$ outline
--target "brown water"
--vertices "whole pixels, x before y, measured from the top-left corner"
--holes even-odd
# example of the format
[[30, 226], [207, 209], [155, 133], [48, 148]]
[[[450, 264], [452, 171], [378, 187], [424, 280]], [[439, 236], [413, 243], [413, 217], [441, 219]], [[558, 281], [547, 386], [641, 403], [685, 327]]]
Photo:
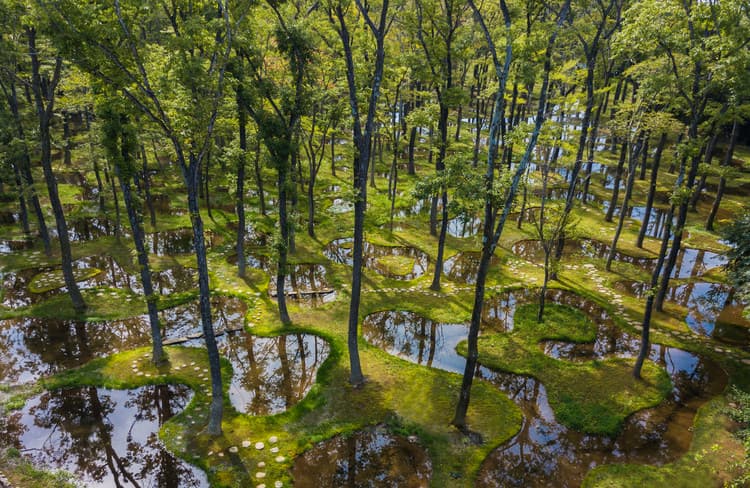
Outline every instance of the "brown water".
[[48, 391], [30, 399], [21, 411], [14, 412], [0, 420], [0, 431], [4, 445], [16, 447], [36, 464], [51, 469], [68, 471], [78, 479], [77, 485], [89, 487], [109, 487], [122, 486], [180, 488], [209, 486], [205, 473], [169, 453], [158, 439], [158, 430], [161, 425], [184, 408], [191, 398], [190, 390], [183, 386], [160, 385], [128, 390], [110, 390], [88, 387]]
[[[675, 460], [686, 452], [692, 438], [691, 428], [697, 408], [726, 387], [727, 375], [713, 361], [679, 349], [653, 344], [649, 357], [665, 368], [672, 378], [674, 388], [667, 401], [658, 407], [641, 411], [628, 418], [620, 434], [615, 438], [585, 434], [569, 429], [556, 421], [543, 384], [530, 377], [495, 372], [483, 367], [478, 368], [477, 376], [490, 382], [508, 394], [524, 412], [523, 428], [515, 437], [495, 450], [484, 462], [476, 486], [579, 486], [586, 473], [597, 465], [611, 463], [663, 464]], [[386, 311], [372, 314], [363, 320], [363, 335], [366, 340], [393, 354], [411, 361], [462, 374], [466, 360], [455, 352], [455, 345], [467, 336], [466, 324], [441, 324], [405, 311]], [[550, 302], [566, 304], [582, 310], [599, 325], [596, 341], [590, 344], [573, 344], [557, 341], [547, 341], [540, 345], [547, 354], [566, 360], [587, 360], [609, 357], [632, 357], [637, 353], [639, 340], [618, 329], [606, 311], [594, 303], [571, 293], [554, 291], [547, 297]], [[488, 301], [487, 325], [496, 331], [513, 330], [512, 318], [516, 305], [536, 298], [531, 292], [506, 294]]]
[[384, 427], [379, 426], [358, 431], [349, 436], [337, 436], [314, 446], [296, 459], [292, 471], [295, 488], [345, 487], [389, 487], [420, 488], [429, 486], [432, 470], [432, 465], [425, 451], [414, 439], [388, 433]]
[[[365, 241], [364, 245], [363, 258], [364, 267], [389, 278], [401, 280], [410, 280], [425, 274], [429, 260], [427, 253], [413, 247], [399, 246], [379, 246]], [[352, 265], [352, 238], [341, 238], [333, 241], [324, 248], [324, 255], [331, 261], [342, 264]], [[398, 256], [413, 259], [411, 270], [403, 274], [392, 273], [388, 266], [378, 260], [391, 256]]]

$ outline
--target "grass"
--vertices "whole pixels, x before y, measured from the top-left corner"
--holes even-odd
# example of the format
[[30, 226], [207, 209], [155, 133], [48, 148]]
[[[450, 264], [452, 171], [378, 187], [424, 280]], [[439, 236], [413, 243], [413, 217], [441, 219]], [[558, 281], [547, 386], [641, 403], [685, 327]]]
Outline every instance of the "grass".
[[[543, 353], [538, 342], [544, 340], [560, 340], [572, 342], [592, 342], [596, 333], [596, 325], [579, 311], [568, 306], [547, 304], [542, 324], [536, 321], [538, 304], [526, 304], [518, 307], [515, 314], [513, 333], [507, 334], [493, 334], [479, 337], [480, 362], [488, 367], [517, 374], [535, 377], [545, 385], [550, 403], [559, 421], [570, 428], [587, 433], [613, 435], [618, 433], [626, 417], [639, 410], [657, 405], [663, 401], [671, 389], [671, 383], [667, 372], [648, 361], [643, 369], [643, 381], [635, 380], [632, 375], [633, 360], [619, 358], [578, 362], [555, 359]], [[459, 352], [466, 355], [466, 341], [459, 344]]]
[[[204, 349], [168, 347], [169, 363], [158, 370], [147, 361], [148, 349], [122, 352], [40, 382], [46, 389], [85, 384], [124, 389], [163, 382], [188, 384], [196, 393], [185, 411], [164, 424], [159, 435], [169, 449], [205, 470], [214, 486], [253, 486], [256, 462], [267, 462], [267, 486], [274, 480], [290, 482], [288, 470], [294, 457], [320, 441], [370, 425], [384, 423], [394, 432], [418, 435], [433, 462], [433, 486], [473, 486], [480, 464], [489, 452], [519, 431], [522, 413], [506, 396], [484, 382], [475, 382], [469, 414], [469, 427], [482, 435], [484, 443], [477, 446], [449, 426], [461, 382], [458, 375], [419, 366], [392, 356], [360, 340], [361, 357], [367, 381], [362, 389], [349, 388], [346, 341], [351, 267], [327, 263], [327, 279], [337, 290], [337, 299], [316, 309], [289, 302], [294, 327], [279, 324], [274, 301], [267, 295], [268, 275], [252, 269], [244, 280], [235, 276], [235, 268], [226, 261], [233, 248], [226, 224], [235, 217], [215, 208], [211, 219], [204, 211], [204, 225], [225, 240], [208, 255], [212, 291], [245, 299], [251, 305], [245, 323], [254, 334], [271, 335], [298, 332], [318, 334], [329, 342], [331, 351], [307, 397], [282, 414], [258, 417], [236, 412], [225, 398], [224, 436], [210, 438], [202, 432], [208, 413], [207, 385], [194, 370], [174, 366], [194, 362], [201, 370], [207, 368]], [[483, 365], [536, 377], [544, 383], [558, 420], [577, 430], [613, 434], [628, 414], [660, 402], [670, 384], [664, 371], [647, 362], [644, 383], [630, 378], [631, 361], [619, 359], [581, 362], [560, 361], [543, 354], [538, 343], [546, 339], [586, 342], [594, 339], [595, 327], [581, 312], [549, 304], [542, 327], [535, 323], [533, 306], [519, 307], [514, 333], [485, 335], [479, 340]], [[408, 281], [391, 280], [373, 271], [365, 270], [360, 318], [377, 310], [407, 309], [439, 321], [454, 323], [470, 319], [473, 287], [443, 277], [441, 293], [427, 292], [437, 250], [437, 239], [429, 234], [426, 212], [397, 221], [395, 233], [387, 231], [389, 208], [383, 179], [378, 179], [377, 187], [369, 190], [365, 240], [382, 245], [418, 247], [428, 253], [432, 264], [423, 277]], [[742, 445], [730, 435], [724, 409], [727, 401], [721, 396], [702, 407], [695, 421], [695, 438], [689, 453], [674, 463], [661, 467], [629, 465], [602, 466], [589, 473], [585, 486], [708, 486], [732, 478], [727, 458], [743, 456]], [[2, 311], [3, 316], [27, 315], [95, 320], [122, 318], [145, 312], [145, 302], [125, 291], [102, 288], [84, 292], [90, 308], [84, 317], [75, 317], [67, 297], [55, 297], [23, 310]], [[728, 354], [715, 352], [710, 341], [684, 334], [684, 311], [669, 307], [654, 317], [654, 340], [711, 356], [728, 369], [733, 380], [750, 383], [750, 374], [739, 359], [750, 357], [734, 349]], [[613, 314], [618, 310], [581, 265], [592, 264], [602, 278], [601, 289], [611, 292], [614, 281], [647, 278], [640, 268], [616, 262], [612, 273], [604, 273], [602, 259], [578, 257], [562, 262], [559, 285], [596, 301]], [[487, 285], [489, 296], [512, 286], [537, 287], [542, 273], [537, 263], [522, 261], [509, 251], [514, 242], [534, 236], [529, 223], [519, 228], [509, 222], [501, 239]], [[321, 250], [332, 239], [351, 236], [353, 213], [328, 214], [323, 197], [317, 204], [316, 238], [297, 230], [296, 249], [289, 261], [328, 263]], [[109, 237], [73, 245], [74, 258], [106, 253], [135, 273], [130, 244]], [[601, 207], [594, 205], [574, 209], [580, 236], [609, 242], [615, 225], [603, 222]], [[37, 249], [0, 256], [0, 266], [8, 270], [57, 265], [59, 255], [45, 256]], [[634, 246], [639, 224], [628, 218], [618, 248], [631, 255], [653, 256], [658, 248], [657, 239], [647, 238], [643, 250]], [[689, 214], [687, 244], [708, 249], [720, 249], [716, 234], [701, 231], [703, 215]], [[186, 208], [179, 176], [160, 174], [153, 191], [169, 195], [173, 208]], [[267, 452], [241, 448], [243, 441], [266, 441], [276, 435], [286, 461], [277, 464]], [[447, 236], [445, 255], [479, 250], [481, 236], [462, 239]], [[640, 318], [642, 303], [625, 296], [618, 325], [632, 332], [631, 320]], [[157, 231], [190, 226], [188, 213], [158, 216]], [[319, 175], [318, 189], [333, 185], [350, 188], [351, 171], [332, 176], [324, 171]], [[154, 257], [154, 269], [166, 269], [175, 262], [194, 267], [194, 256]], [[267, 218], [254, 211], [250, 215], [256, 226], [270, 233], [274, 232], [273, 204]], [[4, 472], [22, 477], [26, 467], [6, 457], [0, 459]], [[195, 291], [161, 299], [160, 308], [180, 304], [197, 296]], [[81, 207], [76, 213], [89, 212], [75, 187], [65, 188], [66, 198]], [[398, 191], [408, 195], [418, 178], [400, 174]], [[30, 392], [15, 392], [5, 400], [5, 408], [18, 407]], [[380, 258], [395, 271], [412, 265], [400, 258]], [[592, 178], [592, 190], [599, 198], [609, 198], [597, 177]], [[645, 184], [637, 183], [633, 201], [644, 201]], [[214, 192], [215, 204], [228, 203], [232, 195]], [[742, 199], [726, 196], [726, 208], [737, 209]], [[668, 192], [673, 176], [666, 175], [658, 190]], [[15, 485], [46, 485], [14, 477]], [[223, 364], [225, 386], [231, 373], [228, 363]], [[226, 186], [225, 175], [216, 175], [215, 183]], [[54, 481], [56, 475], [41, 471], [38, 475]], [[272, 170], [264, 168], [267, 182], [272, 180]], [[396, 206], [408, 209], [407, 196]], [[305, 208], [306, 196], [300, 195], [299, 208]], [[143, 375], [132, 372], [133, 360]], [[257, 209], [256, 196], [247, 203]], [[539, 204], [532, 196], [527, 205]], [[260, 250], [272, 256], [272, 248]]]

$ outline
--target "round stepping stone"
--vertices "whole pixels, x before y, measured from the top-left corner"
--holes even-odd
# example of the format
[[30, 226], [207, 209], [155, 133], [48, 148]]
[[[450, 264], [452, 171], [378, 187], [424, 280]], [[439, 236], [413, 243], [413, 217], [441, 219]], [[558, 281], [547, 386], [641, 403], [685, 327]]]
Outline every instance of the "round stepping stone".
[[278, 442], [278, 437], [276, 436], [271, 436], [269, 439], [269, 443], [274, 444]]
[[281, 463], [285, 461], [285, 457], [283, 456], [277, 456], [275, 459], [276, 462]]
[[255, 445], [255, 449], [260, 450], [264, 449], [265, 446], [263, 442], [257, 442]]
[[243, 441], [241, 445], [242, 445], [243, 448], [247, 448], [251, 446], [252, 444], [251, 442], [246, 440], [247, 441]]
[[229, 448], [229, 452], [232, 453], [236, 453], [238, 452], [238, 448], [236, 446], [232, 446]]
[[263, 469], [261, 468], [265, 468], [266, 464], [266, 463], [262, 461], [257, 463], [257, 467]]
[[262, 479], [266, 477], [266, 473], [264, 472], [258, 472], [254, 475], [259, 479]]
[[274, 447], [270, 449], [270, 452], [274, 454], [275, 454], [279, 452], [279, 448], [278, 447]]
[[281, 488], [283, 487], [283, 483], [281, 481], [277, 481], [274, 483], [274, 487], [277, 488]]

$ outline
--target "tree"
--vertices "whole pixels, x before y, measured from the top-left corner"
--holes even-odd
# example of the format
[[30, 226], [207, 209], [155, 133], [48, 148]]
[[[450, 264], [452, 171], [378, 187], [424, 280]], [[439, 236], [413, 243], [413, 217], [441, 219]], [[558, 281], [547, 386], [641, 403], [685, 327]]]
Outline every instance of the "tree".
[[[219, 355], [211, 319], [209, 279], [203, 223], [198, 202], [200, 182], [199, 170], [205, 159], [211, 143], [219, 105], [223, 96], [225, 72], [232, 44], [233, 22], [228, 2], [192, 2], [188, 5], [176, 2], [164, 7], [164, 12], [140, 8], [136, 5], [122, 5], [116, 0], [112, 6], [81, 4], [71, 1], [61, 0], [53, 3], [40, 5], [40, 14], [47, 18], [47, 29], [68, 56], [86, 72], [115, 89], [157, 126], [170, 143], [185, 183], [198, 271], [199, 303], [201, 322], [209, 360], [211, 383], [211, 406], [207, 431], [211, 435], [220, 435], [223, 410], [223, 393]], [[162, 61], [166, 54], [172, 62], [166, 65]], [[134, 26], [139, 26], [136, 36]]]
[[348, 342], [350, 365], [350, 383], [356, 387], [364, 383], [358, 349], [358, 327], [364, 244], [364, 223], [367, 188], [367, 178], [374, 125], [382, 81], [385, 57], [385, 39], [393, 21], [393, 17], [389, 17], [389, 0], [382, 0], [377, 25], [371, 14], [375, 12], [372, 5], [366, 6], [359, 0], [355, 0], [356, 10], [362, 17], [375, 43], [375, 57], [371, 72], [368, 71], [369, 96], [363, 125], [359, 102], [360, 92], [362, 88], [358, 86], [355, 78], [356, 72], [352, 50], [352, 38], [350, 30], [351, 20], [347, 19], [349, 8], [338, 1], [327, 4], [328, 19], [341, 40], [346, 66], [346, 74], [352, 118], [355, 152], [353, 178], [353, 190], [357, 194], [354, 205], [355, 220], [354, 225], [352, 258], [353, 264], [350, 307], [348, 321]]
[[499, 140], [501, 120], [505, 113], [505, 93], [513, 52], [512, 46], [511, 15], [505, 1], [500, 1], [505, 30], [505, 57], [501, 65], [495, 42], [481, 12], [472, 0], [470, 5], [483, 32], [491, 54], [499, 88], [496, 95], [494, 112], [490, 128], [489, 146], [485, 179], [484, 203], [483, 241], [468, 338], [468, 350], [459, 398], [451, 424], [461, 430], [466, 430], [466, 416], [470, 399], [471, 387], [478, 360], [478, 338], [482, 315], [486, 278], [490, 263], [514, 200], [521, 178], [528, 165], [545, 118], [547, 92], [553, 47], [562, 23], [566, 20], [571, 0], [566, 0], [560, 9], [555, 26], [548, 39], [544, 60], [544, 71], [535, 124], [522, 158], [513, 172], [508, 186], [497, 196], [500, 189], [495, 181], [496, 162]]
[[147, 250], [144, 243], [144, 233], [142, 225], [142, 210], [136, 203], [132, 194], [131, 181], [137, 172], [135, 159], [138, 145], [135, 129], [130, 122], [128, 115], [121, 105], [123, 100], [118, 97], [103, 100], [98, 114], [102, 124], [103, 140], [102, 141], [120, 184], [136, 251], [144, 294], [146, 300], [152, 339], [152, 362], [158, 366], [165, 361], [158, 315], [157, 304], [158, 297], [154, 292], [150, 267]]

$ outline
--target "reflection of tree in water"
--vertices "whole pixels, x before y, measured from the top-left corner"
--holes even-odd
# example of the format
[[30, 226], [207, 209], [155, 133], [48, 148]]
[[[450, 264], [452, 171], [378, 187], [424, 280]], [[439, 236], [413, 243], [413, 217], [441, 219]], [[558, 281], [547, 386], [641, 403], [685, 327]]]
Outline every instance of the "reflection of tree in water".
[[148, 344], [150, 337], [146, 323], [139, 317], [129, 319], [101, 322], [64, 321], [51, 319], [30, 318], [10, 319], [0, 322], [0, 372], [5, 383], [27, 382], [63, 369], [78, 366], [93, 358], [111, 354], [113, 350], [130, 348]]
[[425, 452], [419, 445], [409, 442], [406, 438], [388, 433], [382, 428], [360, 430], [348, 437], [338, 436], [318, 444], [296, 459], [292, 473], [295, 480], [295, 487], [346, 486], [396, 486], [410, 488], [427, 487], [431, 476], [432, 466]]
[[439, 323], [412, 312], [402, 311], [387, 311], [370, 314], [366, 317], [362, 326], [364, 336], [370, 343], [394, 354], [407, 357], [413, 360], [418, 364], [432, 366], [435, 355], [437, 349], [443, 347], [444, 341], [443, 331]]
[[176, 459], [164, 449], [157, 437], [158, 428], [189, 401], [190, 393], [186, 387], [156, 386], [127, 391], [98, 390], [92, 387], [47, 392], [31, 400], [23, 411], [11, 417], [2, 430], [8, 439], [31, 456], [35, 462], [57, 469], [64, 469], [72, 472], [89, 486], [159, 486], [164, 488], [203, 486], [207, 485], [205, 476], [195, 468]]
[[292, 334], [269, 338], [257, 337], [242, 332], [229, 336], [222, 346], [222, 352], [231, 362], [234, 373], [230, 390], [230, 397], [237, 410], [257, 415], [264, 415], [283, 411], [300, 401], [314, 384], [317, 370], [328, 355], [329, 349], [327, 344], [323, 339], [307, 334]]

